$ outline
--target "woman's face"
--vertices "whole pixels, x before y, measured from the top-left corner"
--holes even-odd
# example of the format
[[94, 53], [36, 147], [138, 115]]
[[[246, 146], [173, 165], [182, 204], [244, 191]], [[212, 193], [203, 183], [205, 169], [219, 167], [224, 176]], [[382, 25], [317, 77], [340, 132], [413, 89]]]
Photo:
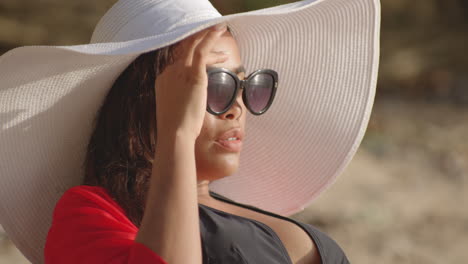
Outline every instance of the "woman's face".
[[[197, 175], [197, 180], [207, 180], [211, 181], [231, 175], [238, 169], [240, 157], [240, 151], [234, 152], [226, 149], [222, 147], [216, 142], [223, 133], [233, 128], [239, 128], [242, 133], [245, 131], [245, 125], [247, 110], [242, 99], [242, 92], [239, 90], [236, 101], [230, 109], [224, 114], [217, 116], [206, 112], [201, 132], [195, 143], [195, 148]], [[229, 69], [234, 72], [242, 66], [239, 50], [236, 41], [228, 31], [214, 44], [213, 52], [218, 52], [222, 51], [228, 53], [228, 58], [225, 62], [211, 65], [209, 67], [220, 67]], [[245, 73], [242, 71], [237, 74], [240, 80], [244, 79]]]

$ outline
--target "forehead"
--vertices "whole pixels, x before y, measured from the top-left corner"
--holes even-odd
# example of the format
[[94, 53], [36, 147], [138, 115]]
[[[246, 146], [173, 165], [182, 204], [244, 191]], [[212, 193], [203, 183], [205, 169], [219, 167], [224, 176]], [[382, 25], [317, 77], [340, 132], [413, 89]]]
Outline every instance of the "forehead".
[[243, 69], [242, 62], [240, 56], [240, 52], [236, 41], [230, 32], [225, 32], [221, 37], [216, 40], [212, 49], [212, 53], [217, 53], [221, 52], [227, 54], [228, 58], [225, 62], [209, 65], [211, 67], [220, 67], [229, 69], [239, 74], [241, 70], [246, 71]]

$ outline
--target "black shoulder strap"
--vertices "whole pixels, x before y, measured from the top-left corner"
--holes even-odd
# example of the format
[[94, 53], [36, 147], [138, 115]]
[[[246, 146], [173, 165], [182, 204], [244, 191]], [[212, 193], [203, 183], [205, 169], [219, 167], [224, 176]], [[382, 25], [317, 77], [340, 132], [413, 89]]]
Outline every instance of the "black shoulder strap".
[[329, 236], [310, 224], [307, 224], [295, 221], [300, 225], [307, 229], [314, 239], [315, 242], [321, 255], [322, 263], [345, 264], [350, 264], [350, 263], [341, 247]]
[[253, 206], [236, 202], [215, 192], [209, 191], [212, 196], [219, 199], [227, 202], [232, 203], [245, 208], [249, 208], [260, 213], [266, 214], [275, 217], [283, 219], [295, 223], [300, 226], [304, 229], [310, 234], [317, 245], [318, 249], [321, 254], [322, 263], [345, 264], [349, 264], [349, 260], [347, 258], [345, 254], [338, 244], [330, 237], [313, 226], [309, 224], [302, 223], [291, 218], [283, 216], [267, 211], [261, 209]]
[[226, 197], [212, 191], [209, 191], [210, 195], [211, 195], [222, 200], [228, 201], [231, 202], [236, 202]]

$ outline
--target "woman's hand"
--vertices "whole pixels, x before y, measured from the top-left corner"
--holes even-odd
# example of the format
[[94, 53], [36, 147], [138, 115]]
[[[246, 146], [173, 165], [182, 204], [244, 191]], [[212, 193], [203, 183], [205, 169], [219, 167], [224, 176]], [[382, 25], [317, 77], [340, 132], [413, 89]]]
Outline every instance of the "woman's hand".
[[179, 133], [192, 139], [196, 140], [201, 130], [206, 112], [208, 80], [206, 70], [207, 65], [219, 63], [226, 61], [228, 57], [226, 55], [212, 52], [212, 48], [217, 40], [227, 29], [226, 25], [221, 24], [204, 30], [183, 40], [175, 47], [174, 54], [174, 62], [166, 67], [162, 73], [156, 77], [155, 87], [156, 101], [157, 134], [158, 138], [168, 136], [172, 134]]
[[180, 42], [174, 49], [174, 62], [169, 65], [156, 77], [155, 86], [156, 102], [157, 140], [154, 160], [149, 190], [146, 199], [144, 215], [135, 241], [145, 245], [170, 264], [202, 263], [202, 249], [200, 236], [195, 149], [195, 141], [200, 133], [206, 112], [208, 78], [206, 71], [206, 65], [219, 63], [227, 60], [227, 56], [211, 52], [216, 42], [227, 29], [221, 27], [221, 31], [210, 28], [202, 31]]

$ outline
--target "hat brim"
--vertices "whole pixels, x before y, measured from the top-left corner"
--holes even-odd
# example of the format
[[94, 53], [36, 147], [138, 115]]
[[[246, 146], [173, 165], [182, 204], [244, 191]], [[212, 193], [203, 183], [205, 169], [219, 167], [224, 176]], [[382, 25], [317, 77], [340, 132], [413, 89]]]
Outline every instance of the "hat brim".
[[0, 137], [0, 173], [2, 180], [0, 191], [0, 223], [23, 254], [33, 263], [43, 263], [43, 247], [51, 221], [54, 206], [65, 190], [81, 183], [86, 147], [92, 131], [93, 118], [116, 78], [139, 54], [172, 44], [192, 34], [222, 21], [227, 21], [240, 48], [242, 61], [248, 72], [260, 68], [273, 68], [279, 73], [279, 85], [274, 103], [264, 116], [247, 116], [246, 136], [239, 170], [233, 175], [210, 183], [210, 189], [233, 200], [287, 216], [302, 210], [335, 181], [354, 155], [363, 137], [370, 115], [375, 93], [379, 55], [380, 5], [379, 0], [324, 0], [297, 2], [272, 8], [215, 18], [187, 25], [167, 34], [118, 43], [101, 43], [71, 46], [37, 46], [16, 48], [0, 57], [0, 122], [2, 126]]

